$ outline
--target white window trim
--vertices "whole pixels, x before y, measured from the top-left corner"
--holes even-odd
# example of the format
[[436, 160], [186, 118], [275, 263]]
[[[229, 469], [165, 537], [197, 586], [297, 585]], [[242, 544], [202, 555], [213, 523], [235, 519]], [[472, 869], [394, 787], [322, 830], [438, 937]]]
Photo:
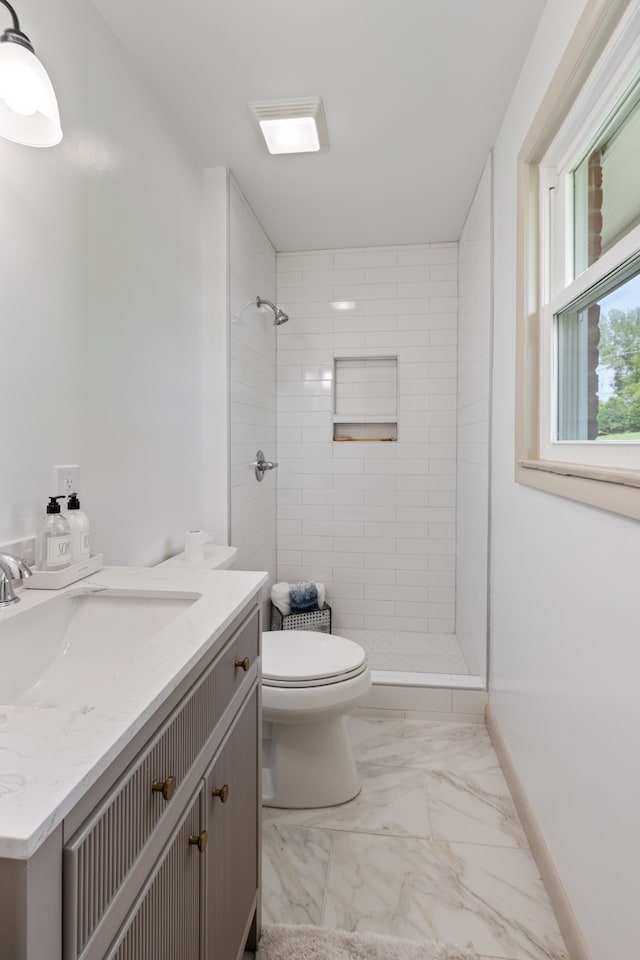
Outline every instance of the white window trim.
[[[640, 34], [640, 0], [589, 0], [567, 49], [520, 151], [518, 166], [518, 325], [516, 375], [518, 388], [516, 402], [516, 481], [588, 504], [640, 519], [640, 471], [600, 464], [566, 462], [557, 446], [551, 452], [540, 444], [542, 417], [550, 424], [550, 409], [543, 399], [540, 374], [548, 377], [551, 371], [543, 366], [549, 356], [541, 305], [548, 299], [550, 309], [557, 308], [557, 298], [548, 296], [567, 276], [568, 264], [559, 262], [546, 272], [539, 252], [548, 227], [549, 210], [539, 204], [540, 187], [552, 185], [561, 191], [565, 187], [554, 171], [567, 166], [567, 158], [581, 138], [586, 152], [603, 112], [604, 95], [593, 95], [600, 82], [610, 103], [612, 90], [620, 98], [637, 69]], [[618, 262], [618, 244], [598, 261], [605, 272]], [[615, 54], [598, 60], [609, 43], [615, 44]], [[566, 288], [561, 296], [563, 305], [571, 299]], [[636, 242], [636, 230], [622, 241]], [[585, 281], [584, 274], [569, 286]], [[563, 450], [574, 445], [562, 443]], [[573, 227], [565, 221], [565, 231]]]

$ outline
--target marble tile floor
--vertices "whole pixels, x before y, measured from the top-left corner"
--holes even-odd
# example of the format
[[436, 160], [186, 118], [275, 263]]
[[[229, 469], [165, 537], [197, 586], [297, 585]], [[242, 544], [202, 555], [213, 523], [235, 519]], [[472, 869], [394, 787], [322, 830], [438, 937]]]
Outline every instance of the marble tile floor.
[[566, 960], [567, 956], [557, 925], [487, 732], [483, 725], [413, 720], [349, 719], [350, 733], [364, 784], [359, 797], [339, 807], [302, 811], [263, 809], [263, 923], [300, 923], [462, 943], [471, 941], [482, 960]]
[[366, 650], [370, 669], [375, 670], [446, 674], [469, 675], [469, 670], [455, 634], [425, 634], [402, 631], [381, 631], [345, 628], [341, 630], [337, 627], [334, 632], [359, 643]]

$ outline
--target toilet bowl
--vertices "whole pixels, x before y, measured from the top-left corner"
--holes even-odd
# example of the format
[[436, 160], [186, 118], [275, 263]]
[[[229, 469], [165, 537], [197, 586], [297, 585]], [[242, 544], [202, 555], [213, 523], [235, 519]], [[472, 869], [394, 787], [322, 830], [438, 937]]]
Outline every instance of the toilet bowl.
[[348, 801], [360, 793], [361, 785], [346, 728], [346, 715], [364, 696], [372, 685], [365, 652], [357, 643], [335, 635], [309, 631], [286, 630], [263, 632], [262, 639], [263, 774], [263, 803], [267, 806], [286, 808], [311, 808], [337, 805]]

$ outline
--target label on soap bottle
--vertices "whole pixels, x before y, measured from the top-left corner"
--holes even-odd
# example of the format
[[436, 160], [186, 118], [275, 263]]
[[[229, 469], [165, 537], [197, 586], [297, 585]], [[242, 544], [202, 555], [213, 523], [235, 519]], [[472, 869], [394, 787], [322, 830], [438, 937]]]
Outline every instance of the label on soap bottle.
[[90, 532], [82, 532], [80, 535], [80, 558], [83, 560], [90, 558]]
[[68, 534], [49, 538], [47, 539], [47, 568], [53, 568], [69, 564], [70, 556], [70, 536]]

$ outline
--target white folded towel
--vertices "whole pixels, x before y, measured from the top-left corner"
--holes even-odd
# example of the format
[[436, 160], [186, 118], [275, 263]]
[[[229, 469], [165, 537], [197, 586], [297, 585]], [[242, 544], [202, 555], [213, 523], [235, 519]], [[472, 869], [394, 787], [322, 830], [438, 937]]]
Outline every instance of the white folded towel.
[[287, 582], [281, 582], [273, 585], [271, 589], [271, 601], [275, 605], [284, 617], [290, 615], [290, 584]]
[[[271, 602], [276, 606], [283, 616], [287, 616], [291, 613], [290, 606], [290, 594], [291, 584], [287, 582], [280, 582], [273, 585], [271, 589]], [[316, 581], [315, 585], [318, 593], [318, 607], [320, 610], [324, 606], [326, 593], [325, 584]]]

